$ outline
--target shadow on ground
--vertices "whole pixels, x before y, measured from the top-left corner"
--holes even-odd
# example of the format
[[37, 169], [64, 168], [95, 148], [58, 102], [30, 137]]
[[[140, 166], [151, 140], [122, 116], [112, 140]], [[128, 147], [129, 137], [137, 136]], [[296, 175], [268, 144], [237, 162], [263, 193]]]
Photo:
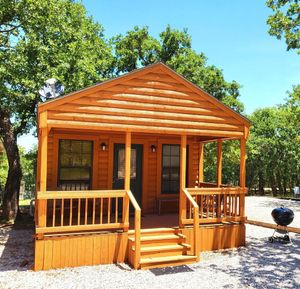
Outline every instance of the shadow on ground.
[[34, 230], [32, 218], [29, 215], [25, 214], [13, 225], [0, 225], [0, 271], [10, 271], [12, 270], [25, 271], [32, 268], [33, 264], [33, 245], [34, 247], [33, 236]]
[[153, 273], [156, 276], [167, 275], [180, 273], [189, 272], [193, 272], [194, 270], [188, 266], [186, 265], [180, 265], [182, 266], [178, 266], [170, 267], [160, 268], [150, 269], [149, 271]]
[[[230, 265], [222, 266], [222, 263], [218, 264], [213, 264], [207, 265], [217, 273], [222, 272], [238, 279], [242, 287], [252, 286], [254, 288], [272, 289], [277, 288], [300, 288], [299, 278], [300, 270], [300, 235], [296, 235], [293, 239], [293, 243], [286, 244], [278, 243], [272, 243], [268, 242], [267, 238], [256, 238], [248, 237], [247, 246], [248, 247], [240, 248], [236, 251], [229, 250], [222, 252], [230, 258], [238, 255], [239, 261], [239, 265], [230, 266]], [[196, 268], [197, 265], [192, 267]]]

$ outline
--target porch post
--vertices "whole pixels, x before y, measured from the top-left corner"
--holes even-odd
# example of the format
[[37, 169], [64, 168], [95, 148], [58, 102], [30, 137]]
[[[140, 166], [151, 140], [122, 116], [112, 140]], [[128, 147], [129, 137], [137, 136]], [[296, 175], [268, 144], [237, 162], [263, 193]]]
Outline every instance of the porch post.
[[[40, 180], [39, 191], [43, 192], [47, 191], [47, 166], [48, 144], [48, 138], [47, 117], [47, 113], [46, 111], [41, 113], [39, 118], [40, 136], [40, 143], [41, 141], [40, 150]], [[46, 200], [37, 200], [38, 214], [38, 226], [41, 227], [45, 227], [46, 225], [47, 209], [47, 204]]]
[[243, 138], [241, 138], [240, 141], [240, 187], [244, 188], [246, 185], [246, 150], [246, 140]]
[[181, 138], [180, 155], [180, 193], [179, 212], [179, 226], [183, 228], [182, 220], [186, 218], [186, 200], [183, 193], [183, 190], [186, 186], [186, 152], [187, 140], [187, 136], [182, 134]]
[[125, 190], [130, 190], [130, 171], [131, 153], [131, 132], [126, 132], [125, 150], [125, 175], [124, 182]]
[[222, 140], [218, 140], [217, 143], [217, 186], [220, 187], [221, 187], [222, 183]]
[[[241, 188], [245, 188], [246, 186], [246, 140], [245, 138], [241, 138], [240, 141], [240, 186]], [[245, 204], [245, 196], [243, 191], [242, 194], [240, 196], [240, 216], [243, 217], [244, 217]]]
[[198, 185], [200, 188], [200, 185], [203, 181], [204, 183], [204, 143], [200, 142], [199, 145], [199, 166], [198, 171], [199, 169], [198, 183], [199, 181]]
[[[126, 190], [130, 190], [130, 173], [131, 153], [131, 132], [126, 132], [125, 145], [125, 166], [124, 185], [124, 189]], [[126, 193], [124, 198], [123, 207], [123, 219], [124, 231], [126, 232], [128, 231], [129, 223], [129, 197], [127, 193]]]

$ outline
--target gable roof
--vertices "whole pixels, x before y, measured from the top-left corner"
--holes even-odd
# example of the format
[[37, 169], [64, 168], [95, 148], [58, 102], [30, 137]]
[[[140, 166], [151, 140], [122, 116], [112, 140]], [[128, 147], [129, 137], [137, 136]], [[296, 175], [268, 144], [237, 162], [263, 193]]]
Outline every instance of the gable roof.
[[[49, 111], [54, 120], [67, 120], [71, 126], [71, 121], [79, 120], [92, 122], [98, 120], [112, 124], [112, 111], [115, 111], [117, 116], [121, 116], [120, 121], [126, 124], [130, 128], [130, 123], [131, 119], [137, 125], [149, 125], [166, 127], [170, 133], [173, 126], [182, 129], [190, 128], [197, 129], [199, 125], [202, 127], [217, 130], [219, 122], [225, 128], [232, 132], [237, 131], [244, 133], [244, 127], [249, 127], [250, 123], [248, 119], [233, 110], [221, 102], [162, 63], [156, 63], [92, 86], [46, 102], [39, 105], [39, 112], [45, 111]], [[206, 121], [213, 124], [209, 125], [203, 123]], [[196, 129], [193, 134], [198, 134]], [[163, 122], [163, 116], [167, 118]], [[202, 122], [197, 123], [197, 119]], [[232, 133], [233, 136], [238, 134]], [[193, 133], [192, 129], [189, 133]]]

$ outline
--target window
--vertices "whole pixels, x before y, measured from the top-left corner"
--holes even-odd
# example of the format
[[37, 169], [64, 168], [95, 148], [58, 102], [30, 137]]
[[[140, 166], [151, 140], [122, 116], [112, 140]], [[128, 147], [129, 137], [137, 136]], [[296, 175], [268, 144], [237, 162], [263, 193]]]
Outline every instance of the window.
[[92, 141], [74, 140], [59, 140], [59, 156], [58, 179], [58, 186], [62, 189], [70, 190], [85, 189], [89, 189], [91, 184], [92, 168], [92, 157], [93, 145]]
[[162, 194], [178, 194], [179, 192], [180, 167], [180, 146], [178, 145], [163, 145], [162, 148], [162, 181], [161, 188]]
[[[117, 175], [118, 179], [124, 179], [125, 175], [125, 149], [119, 149], [118, 152], [118, 168]], [[136, 178], [136, 149], [131, 149], [131, 154], [130, 171], [131, 177], [132, 179]]]

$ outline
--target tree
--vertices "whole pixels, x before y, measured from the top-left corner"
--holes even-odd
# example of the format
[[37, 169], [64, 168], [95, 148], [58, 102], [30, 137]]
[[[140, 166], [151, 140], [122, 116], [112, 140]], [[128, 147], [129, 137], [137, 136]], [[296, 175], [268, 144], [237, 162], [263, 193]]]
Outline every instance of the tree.
[[29, 198], [32, 198], [33, 194], [34, 191], [35, 193], [36, 177], [37, 157], [37, 147], [36, 145], [30, 149], [27, 153], [23, 147], [19, 147], [20, 153], [21, 165], [23, 173], [22, 181], [23, 179], [25, 186], [25, 193], [29, 193]]
[[239, 85], [236, 81], [228, 82], [225, 81], [222, 70], [212, 65], [207, 65], [207, 60], [204, 54], [195, 52], [191, 47], [192, 46], [191, 37], [186, 30], [180, 31], [167, 26], [165, 30], [159, 34], [159, 39], [156, 39], [149, 34], [148, 27], [139, 28], [135, 26], [132, 31], [128, 31], [125, 35], [118, 35], [112, 38], [111, 42], [114, 49], [115, 61], [116, 66], [115, 73], [118, 74], [130, 71], [139, 67], [161, 61], [165, 63], [192, 82], [205, 90], [237, 111], [243, 112], [243, 104], [238, 100], [239, 94]]
[[20, 183], [22, 176], [19, 151], [17, 145], [18, 136], [29, 131], [35, 122], [37, 104], [40, 99], [37, 91], [43, 86], [46, 79], [53, 77], [61, 81], [65, 86], [67, 92], [77, 90], [111, 76], [112, 58], [111, 51], [104, 39], [102, 27], [87, 16], [85, 8], [79, 3], [69, 0], [22, 0], [16, 1], [0, 0], [0, 125], [0, 135], [6, 151], [9, 167], [4, 192], [3, 212], [5, 219], [9, 220], [16, 216], [18, 205], [18, 198]]
[[286, 103], [277, 107], [260, 109], [254, 112], [250, 117], [252, 125], [248, 147], [248, 152], [247, 171], [250, 172], [247, 181], [249, 187], [254, 187], [258, 186], [260, 194], [264, 194], [264, 187], [269, 185], [272, 189], [273, 195], [281, 194], [285, 194], [300, 182], [298, 173], [300, 170], [300, 127], [299, 123], [300, 117], [299, 103], [297, 104], [299, 100], [298, 87], [295, 87], [293, 92], [289, 92], [289, 97]]
[[278, 39], [284, 37], [287, 46], [287, 50], [296, 49], [299, 55], [300, 53], [300, 4], [299, 0], [268, 0], [266, 3], [268, 7], [272, 9], [274, 13], [273, 15], [269, 16], [267, 22], [270, 27], [269, 32], [270, 35], [274, 36]]

